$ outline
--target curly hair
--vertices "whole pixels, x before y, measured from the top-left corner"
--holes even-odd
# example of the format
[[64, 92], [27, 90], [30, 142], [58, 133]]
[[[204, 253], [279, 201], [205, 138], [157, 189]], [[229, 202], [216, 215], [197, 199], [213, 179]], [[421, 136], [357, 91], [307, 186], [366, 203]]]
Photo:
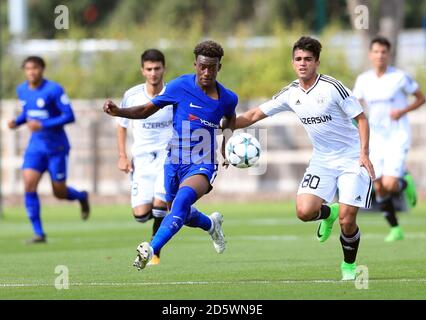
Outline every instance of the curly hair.
[[220, 44], [210, 40], [207, 40], [197, 44], [194, 50], [195, 58], [196, 58], [200, 55], [201, 55], [213, 58], [217, 57], [220, 61], [221, 59], [224, 55], [224, 51]]
[[316, 60], [317, 61], [318, 61], [322, 47], [321, 43], [317, 40], [313, 38], [305, 36], [303, 36], [294, 44], [293, 49], [293, 55], [296, 50], [302, 50], [312, 52]]

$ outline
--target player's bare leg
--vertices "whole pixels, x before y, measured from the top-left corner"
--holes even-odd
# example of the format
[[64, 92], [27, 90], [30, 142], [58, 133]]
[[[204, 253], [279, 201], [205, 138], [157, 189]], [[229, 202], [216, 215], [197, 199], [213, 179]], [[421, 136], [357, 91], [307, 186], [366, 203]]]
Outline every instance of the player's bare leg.
[[136, 206], [137, 207], [132, 208], [132, 212], [134, 217], [137, 222], [145, 223], [146, 222], [152, 218], [152, 207], [153, 207], [152, 203], [147, 203], [149, 204], [144, 204]]
[[344, 255], [344, 260], [341, 265], [342, 276], [342, 280], [355, 280], [356, 276], [356, 266], [355, 262], [357, 254], [359, 244], [360, 240], [360, 231], [356, 223], [356, 216], [359, 208], [357, 207], [340, 203], [339, 218], [339, 222], [341, 229], [340, 241], [341, 243]]
[[64, 181], [52, 181], [52, 188], [54, 196], [59, 199], [64, 199], [73, 201], [78, 200], [80, 204], [81, 208], [81, 216], [82, 220], [87, 220], [90, 214], [90, 210], [89, 197], [87, 191], [78, 191], [71, 187], [67, 186], [65, 179]]
[[319, 214], [324, 201], [323, 199], [315, 195], [309, 194], [298, 194], [296, 200], [296, 209], [297, 217], [301, 220], [305, 222], [312, 221], [316, 220]]
[[306, 222], [313, 221], [321, 220], [317, 230], [317, 237], [320, 242], [323, 242], [327, 240], [331, 234], [334, 222], [337, 218], [339, 209], [339, 205], [337, 204], [325, 205], [323, 199], [315, 195], [309, 194], [298, 194], [296, 202], [296, 209], [297, 215], [299, 219]]

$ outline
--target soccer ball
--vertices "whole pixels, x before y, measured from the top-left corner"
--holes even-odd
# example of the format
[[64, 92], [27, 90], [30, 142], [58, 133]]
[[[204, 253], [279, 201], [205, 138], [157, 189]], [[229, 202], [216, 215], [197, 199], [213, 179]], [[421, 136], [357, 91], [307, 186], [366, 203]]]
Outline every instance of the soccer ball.
[[253, 166], [258, 160], [260, 156], [261, 152], [261, 148], [260, 144], [256, 138], [250, 134], [246, 133], [241, 133], [231, 137], [226, 144], [225, 149], [225, 155], [228, 162], [234, 166], [238, 168], [247, 168]]

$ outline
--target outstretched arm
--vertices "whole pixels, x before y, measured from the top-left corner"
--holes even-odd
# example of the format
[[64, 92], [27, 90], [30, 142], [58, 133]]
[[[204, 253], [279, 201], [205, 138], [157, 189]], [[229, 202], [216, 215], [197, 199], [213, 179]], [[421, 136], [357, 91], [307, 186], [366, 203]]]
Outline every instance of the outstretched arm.
[[247, 111], [243, 114], [237, 117], [235, 122], [235, 126], [234, 129], [238, 129], [247, 127], [267, 117], [267, 115], [258, 107], [257, 107]]
[[375, 175], [374, 168], [369, 158], [369, 140], [370, 134], [368, 120], [363, 112], [357, 116], [353, 119], [357, 122], [359, 131], [361, 148], [360, 153], [360, 165], [365, 167], [369, 174], [372, 180], [375, 180]]
[[114, 116], [131, 119], [145, 119], [153, 114], [161, 109], [156, 106], [151, 102], [140, 106], [131, 107], [127, 108], [119, 108], [112, 100], [106, 100], [103, 106], [103, 111], [109, 115]]

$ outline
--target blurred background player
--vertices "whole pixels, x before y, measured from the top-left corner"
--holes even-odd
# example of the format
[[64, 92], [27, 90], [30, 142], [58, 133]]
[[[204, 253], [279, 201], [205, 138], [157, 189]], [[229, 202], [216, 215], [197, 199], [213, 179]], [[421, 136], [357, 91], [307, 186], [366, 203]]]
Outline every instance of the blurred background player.
[[224, 54], [223, 49], [218, 43], [211, 41], [204, 41], [196, 46], [194, 50], [195, 58], [194, 64], [196, 73], [182, 76], [168, 83], [164, 93], [156, 97], [144, 105], [132, 108], [120, 109], [110, 99], [104, 103], [104, 111], [110, 115], [138, 119], [145, 119], [169, 104], [173, 104], [173, 135], [165, 165], [165, 177], [166, 199], [171, 208], [151, 242], [142, 242], [137, 249], [138, 253], [134, 264], [139, 270], [144, 268], [151, 259], [184, 225], [203, 229], [210, 234], [216, 251], [221, 254], [225, 249], [225, 241], [222, 229], [223, 216], [216, 211], [207, 217], [192, 206], [199, 198], [210, 191], [218, 169], [216, 154], [216, 137], [220, 124], [221, 119], [225, 117], [228, 121], [226, 126], [232, 125], [236, 118], [235, 111], [238, 100], [236, 94], [222, 86], [216, 79], [217, 75], [221, 68], [221, 59]]
[[[310, 138], [314, 148], [313, 154], [299, 187], [296, 202], [297, 217], [304, 222], [322, 220], [316, 233], [320, 242], [324, 242], [329, 238], [334, 222], [338, 216], [341, 227], [340, 239], [345, 260], [341, 263], [342, 280], [353, 280], [356, 276], [356, 266], [355, 262], [360, 239], [360, 231], [356, 223], [356, 217], [359, 207], [369, 208], [372, 185], [370, 177], [374, 179], [374, 170], [369, 159], [369, 126], [361, 106], [346, 87], [332, 77], [317, 73], [320, 62], [321, 43], [309, 37], [302, 37], [293, 45], [293, 67], [299, 79], [285, 87], [269, 101], [244, 113], [236, 119], [236, 128], [245, 128], [265, 118], [283, 111], [295, 112], [303, 124]], [[338, 204], [325, 205], [333, 201], [337, 188], [339, 192]], [[353, 118], [358, 124], [358, 131], [352, 123]]]
[[68, 160], [70, 145], [63, 125], [76, 121], [68, 97], [60, 85], [43, 77], [45, 66], [44, 60], [37, 56], [30, 56], [24, 60], [22, 65], [27, 81], [17, 86], [17, 95], [23, 108], [22, 113], [15, 119], [8, 122], [9, 128], [14, 129], [25, 123], [32, 133], [24, 157], [22, 170], [25, 192], [25, 205], [28, 216], [33, 226], [34, 236], [28, 243], [41, 243], [46, 242], [46, 235], [43, 229], [40, 214], [40, 203], [37, 191], [38, 185], [43, 173], [47, 170], [50, 175], [54, 196], [60, 199], [79, 200], [81, 207], [81, 217], [84, 221], [89, 217], [90, 207], [89, 209], [88, 193], [84, 191], [78, 191], [66, 185]]
[[[172, 128], [173, 108], [170, 104], [145, 120], [134, 120], [132, 129], [133, 133], [132, 161], [128, 160], [126, 148], [127, 129], [130, 123], [130, 119], [118, 118], [117, 135], [118, 150], [119, 154], [118, 168], [125, 173], [131, 173], [131, 202], [134, 216], [137, 222], [144, 223], [153, 218], [153, 237], [167, 212], [167, 205], [165, 201], [164, 176], [163, 166], [167, 153], [166, 149], [172, 135]], [[155, 49], [149, 49], [141, 54], [141, 72], [146, 82], [133, 87], [126, 91], [120, 107], [125, 108], [145, 104], [150, 101], [164, 90], [163, 76], [165, 71], [165, 59], [163, 53]], [[153, 256], [149, 264], [158, 264], [160, 252]]]
[[[370, 142], [372, 162], [376, 171], [377, 179], [374, 183], [376, 201], [391, 227], [389, 235], [384, 240], [388, 242], [404, 239], [403, 231], [398, 223], [395, 206], [391, 196], [403, 192], [410, 207], [415, 206], [417, 199], [413, 178], [406, 171], [406, 157], [411, 144], [411, 132], [407, 114], [418, 108], [425, 102], [425, 98], [418, 85], [408, 74], [389, 65], [391, 53], [391, 44], [386, 38], [379, 36], [371, 40], [369, 53], [369, 57], [374, 68], [359, 75], [356, 81], [353, 93], [368, 109], [368, 116], [371, 129], [371, 138]], [[408, 95], [412, 95], [416, 98], [410, 105], [407, 100]]]

